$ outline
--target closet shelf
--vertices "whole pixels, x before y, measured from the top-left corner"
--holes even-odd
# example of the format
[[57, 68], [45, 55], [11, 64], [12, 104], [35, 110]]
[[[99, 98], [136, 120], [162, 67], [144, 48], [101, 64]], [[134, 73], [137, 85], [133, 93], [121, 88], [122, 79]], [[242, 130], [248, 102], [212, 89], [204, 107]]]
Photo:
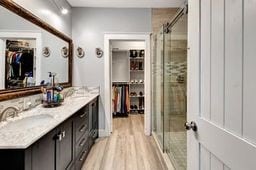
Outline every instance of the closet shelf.
[[144, 60], [144, 57], [131, 58], [130, 56], [130, 60]]
[[134, 112], [135, 111], [144, 111], [144, 109], [131, 109], [129, 110]]
[[129, 52], [129, 50], [116, 48], [114, 48], [113, 47], [112, 52]]
[[144, 85], [144, 83], [130, 83], [130, 85]]
[[127, 81], [114, 81], [111, 83], [116, 84], [129, 84], [131, 82]]
[[144, 70], [130, 70], [130, 72], [144, 72]]

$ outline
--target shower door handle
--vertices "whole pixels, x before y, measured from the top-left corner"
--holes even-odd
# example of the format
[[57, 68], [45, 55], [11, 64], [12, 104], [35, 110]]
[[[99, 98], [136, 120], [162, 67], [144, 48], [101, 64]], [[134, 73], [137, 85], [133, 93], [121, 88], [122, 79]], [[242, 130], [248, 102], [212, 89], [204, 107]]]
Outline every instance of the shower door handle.
[[198, 128], [197, 127], [196, 123], [193, 121], [189, 122], [191, 123], [187, 122], [184, 124], [186, 130], [190, 130], [191, 129], [196, 132]]

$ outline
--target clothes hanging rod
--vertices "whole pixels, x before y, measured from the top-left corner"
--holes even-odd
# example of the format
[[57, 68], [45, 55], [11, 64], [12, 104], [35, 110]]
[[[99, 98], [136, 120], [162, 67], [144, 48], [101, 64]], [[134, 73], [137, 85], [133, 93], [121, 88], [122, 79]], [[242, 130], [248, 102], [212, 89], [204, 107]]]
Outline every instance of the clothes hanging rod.
[[33, 48], [19, 47], [10, 47], [5, 50], [10, 51], [33, 51], [34, 49]]

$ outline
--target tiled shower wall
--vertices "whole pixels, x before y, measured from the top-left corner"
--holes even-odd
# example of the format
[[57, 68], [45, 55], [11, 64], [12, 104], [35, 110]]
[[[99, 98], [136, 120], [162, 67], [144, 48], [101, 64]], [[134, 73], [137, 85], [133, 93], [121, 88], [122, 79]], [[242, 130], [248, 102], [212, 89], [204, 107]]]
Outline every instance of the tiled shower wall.
[[170, 35], [166, 35], [166, 39], [167, 39], [165, 46], [165, 57], [164, 69], [165, 73], [164, 75], [164, 79], [165, 89], [164, 87], [165, 99], [167, 101], [172, 101], [168, 104], [165, 104], [165, 109], [166, 113], [169, 112], [169, 115], [185, 115], [186, 111], [186, 100], [187, 68], [187, 50], [186, 52], [187, 46], [187, 42], [186, 40], [182, 40], [174, 39], [176, 40], [171, 40], [172, 36]]

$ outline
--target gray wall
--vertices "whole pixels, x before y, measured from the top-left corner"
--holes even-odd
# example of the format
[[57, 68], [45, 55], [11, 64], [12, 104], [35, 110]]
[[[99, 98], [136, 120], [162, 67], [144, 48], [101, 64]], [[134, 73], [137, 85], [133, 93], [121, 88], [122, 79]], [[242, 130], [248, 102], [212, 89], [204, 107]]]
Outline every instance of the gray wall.
[[74, 55], [74, 60], [73, 81], [75, 86], [87, 86], [100, 86], [101, 90], [100, 103], [100, 128], [103, 129], [105, 128], [105, 114], [103, 109], [104, 95], [104, 58], [98, 59], [95, 54], [95, 48], [99, 47], [104, 50], [104, 33], [109, 32], [151, 32], [151, 9], [122, 9], [112, 8], [114, 9], [106, 8], [72, 8], [72, 38], [74, 42], [74, 47], [80, 46], [85, 49], [85, 57], [81, 59], [75, 56]]
[[32, 0], [34, 1], [28, 0], [12, 0], [15, 2], [28, 10], [41, 19], [54, 27], [65, 34], [71, 37], [71, 8], [69, 4], [68, 4], [66, 0], [63, 0], [59, 1], [61, 6], [62, 6], [69, 9], [69, 13], [65, 15], [61, 14], [60, 9], [52, 2], [55, 0]]

